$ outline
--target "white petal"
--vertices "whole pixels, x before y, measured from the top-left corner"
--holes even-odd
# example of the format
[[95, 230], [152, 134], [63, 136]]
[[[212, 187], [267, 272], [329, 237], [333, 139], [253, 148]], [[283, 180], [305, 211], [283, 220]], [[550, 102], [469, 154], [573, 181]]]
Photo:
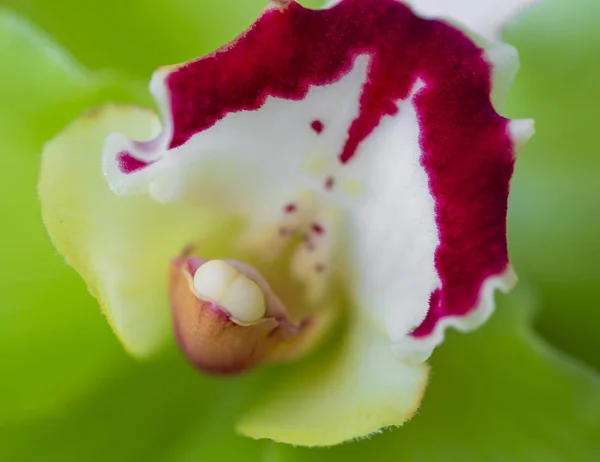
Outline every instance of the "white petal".
[[489, 39], [499, 38], [504, 25], [527, 8], [540, 0], [407, 0], [406, 3], [410, 4], [416, 13], [424, 17], [439, 18], [447, 18], [462, 24], [474, 32]]
[[439, 320], [432, 334], [422, 338], [416, 338], [407, 336], [396, 341], [392, 347], [392, 351], [396, 357], [401, 358], [410, 363], [418, 364], [428, 360], [434, 349], [444, 341], [445, 333], [448, 328], [453, 328], [461, 332], [473, 331], [485, 323], [494, 314], [495, 304], [494, 298], [496, 291], [508, 292], [514, 288], [518, 278], [510, 266], [504, 274], [488, 278], [481, 288], [479, 303], [467, 316], [449, 316]]
[[400, 103], [398, 116], [385, 118], [373, 134], [361, 148], [354, 163], [349, 166], [349, 175], [355, 174], [362, 180], [364, 192], [356, 201], [349, 218], [349, 247], [352, 251], [351, 258], [352, 263], [344, 266], [353, 270], [348, 276], [348, 285], [358, 305], [366, 308], [380, 328], [386, 331], [393, 342], [403, 338], [423, 321], [428, 311], [430, 294], [441, 285], [433, 260], [439, 240], [435, 216], [435, 204], [428, 185], [429, 179], [421, 162], [422, 151], [419, 145], [420, 130], [412, 98]]

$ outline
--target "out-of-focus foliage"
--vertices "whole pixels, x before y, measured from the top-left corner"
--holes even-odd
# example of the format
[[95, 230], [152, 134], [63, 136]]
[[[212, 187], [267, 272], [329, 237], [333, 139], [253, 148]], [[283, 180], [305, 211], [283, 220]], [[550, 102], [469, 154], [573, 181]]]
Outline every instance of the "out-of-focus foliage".
[[186, 61], [208, 52], [230, 40], [252, 23], [266, 4], [265, 0], [224, 1], [210, 0], [108, 0], [88, 2], [71, 0], [2, 0], [2, 4], [25, 16], [50, 34], [59, 43], [63, 44], [77, 61], [91, 69], [114, 68], [134, 76], [146, 79], [158, 66]]
[[579, 357], [600, 370], [600, 245], [600, 145], [598, 141], [598, 103], [600, 99], [600, 2], [593, 0], [544, 0], [508, 29], [505, 38], [519, 49], [521, 60], [521, 69], [509, 98], [508, 112], [511, 117], [533, 117], [536, 121], [536, 134], [520, 155], [513, 184], [512, 199], [509, 209], [509, 240], [513, 262], [520, 276], [532, 283], [539, 294], [543, 310], [536, 323], [542, 333], [557, 346]]

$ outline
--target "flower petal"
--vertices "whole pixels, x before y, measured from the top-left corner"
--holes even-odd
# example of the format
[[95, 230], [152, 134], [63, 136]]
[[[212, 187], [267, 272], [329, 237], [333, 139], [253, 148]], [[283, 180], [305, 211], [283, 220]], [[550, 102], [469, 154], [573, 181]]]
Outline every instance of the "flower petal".
[[[516, 52], [510, 47], [491, 43], [487, 53], [460, 31], [442, 22], [418, 19], [404, 4], [391, 0], [345, 0], [328, 9], [312, 11], [288, 1], [274, 0], [251, 30], [230, 45], [205, 58], [158, 71], [151, 85], [165, 119], [165, 130], [150, 143], [139, 143], [119, 134], [108, 139], [105, 149], [105, 169], [111, 187], [120, 194], [148, 190], [155, 199], [164, 202], [182, 200], [248, 215], [258, 228], [266, 221], [272, 226], [268, 239], [263, 239], [263, 253], [274, 251], [291, 226], [303, 228], [309, 244], [294, 258], [294, 271], [311, 283], [315, 294], [331, 272], [342, 271], [358, 305], [391, 337], [397, 356], [422, 361], [442, 339], [444, 327], [451, 325], [464, 329], [480, 325], [492, 311], [491, 295], [494, 288], [508, 289], [515, 280], [508, 265], [505, 228], [509, 181], [513, 170], [515, 149], [532, 133], [530, 122], [510, 122], [497, 114], [490, 98], [498, 107], [516, 70]], [[339, 264], [333, 256], [343, 250], [342, 240], [352, 249], [350, 258]], [[288, 217], [299, 210], [306, 215], [298, 222]], [[350, 234], [345, 237], [343, 222], [349, 224]]]
[[[510, 86], [519, 67], [517, 51], [511, 46], [474, 37], [482, 48], [480, 56], [465, 54], [459, 66], [472, 69], [471, 88], [461, 84], [455, 87], [447, 77], [454, 71], [444, 68], [443, 60], [434, 64], [444, 80], [443, 93], [436, 96], [435, 75], [430, 85], [421, 83], [413, 88], [412, 97], [399, 105], [399, 115], [384, 121], [373, 133], [364, 146], [370, 153], [351, 166], [362, 173], [368, 196], [354, 211], [353, 234], [356, 261], [363, 262], [349, 280], [360, 305], [378, 309], [380, 328], [386, 328], [394, 341], [393, 350], [397, 356], [412, 361], [425, 361], [444, 337], [444, 331], [450, 326], [466, 332], [477, 328], [489, 318], [494, 308], [493, 294], [496, 289], [507, 291], [515, 285], [516, 277], [508, 262], [506, 243], [506, 213], [509, 181], [515, 154], [533, 134], [533, 122], [529, 120], [505, 120], [495, 112], [503, 107]], [[476, 82], [486, 82], [483, 95]], [[429, 305], [427, 317], [419, 307]], [[456, 100], [448, 98], [448, 93], [453, 94]], [[416, 327], [411, 336], [405, 335]]]
[[474, 32], [484, 37], [491, 39], [499, 38], [504, 25], [526, 9], [541, 0], [487, 0], [483, 1], [463, 0], [406, 0], [417, 13], [425, 17], [446, 18], [462, 24]]
[[410, 419], [417, 411], [427, 383], [428, 366], [399, 363], [390, 350], [387, 337], [372, 328], [367, 320], [356, 319], [349, 328], [348, 332], [333, 349], [316, 357], [311, 357], [303, 364], [290, 371], [275, 370], [269, 390], [240, 421], [237, 427], [242, 434], [255, 438], [268, 438], [278, 442], [307, 446], [328, 446], [373, 433], [384, 427], [400, 425]]
[[[362, 147], [369, 154], [359, 158], [350, 168], [360, 172], [366, 195], [352, 211], [350, 224], [354, 261], [361, 262], [350, 276], [349, 286], [360, 306], [367, 307], [382, 329], [386, 329], [394, 343], [393, 349], [398, 357], [423, 362], [443, 339], [445, 329], [451, 326], [464, 331], [474, 329], [486, 321], [493, 311], [493, 292], [499, 288], [507, 291], [517, 281], [508, 263], [506, 244], [506, 212], [509, 184], [515, 152], [532, 133], [532, 123], [528, 121], [506, 121], [495, 113], [490, 101], [490, 86], [478, 87], [474, 81], [491, 81], [497, 91], [492, 93], [498, 106], [518, 66], [515, 50], [510, 46], [490, 44], [490, 49], [478, 56], [466, 55], [460, 65], [472, 70], [472, 87], [452, 84], [451, 79], [445, 78], [443, 93], [436, 96], [434, 72], [430, 84], [422, 83], [413, 90], [411, 98], [400, 103], [398, 115], [384, 120]], [[444, 70], [443, 58], [434, 65], [441, 69], [439, 76], [452, 74], [450, 70]], [[449, 93], [454, 95], [455, 100], [447, 98]]]
[[119, 197], [110, 191], [100, 170], [102, 145], [107, 135], [118, 129], [140, 139], [151, 138], [160, 128], [157, 118], [149, 111], [127, 107], [108, 106], [88, 113], [70, 126], [46, 146], [43, 155], [39, 190], [44, 220], [54, 243], [70, 264], [83, 276], [92, 292], [99, 300], [104, 312], [116, 333], [130, 352], [140, 356], [151, 354], [171, 336], [167, 284], [170, 259], [181, 251], [182, 244], [202, 238], [213, 223], [202, 213], [184, 206], [164, 207], [145, 196]]

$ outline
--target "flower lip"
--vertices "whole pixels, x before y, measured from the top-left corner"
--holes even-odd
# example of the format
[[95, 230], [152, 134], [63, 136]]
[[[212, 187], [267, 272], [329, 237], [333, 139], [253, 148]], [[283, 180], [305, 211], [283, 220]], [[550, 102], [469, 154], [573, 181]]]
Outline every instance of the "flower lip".
[[272, 361], [276, 358], [278, 351], [285, 342], [297, 336], [301, 326], [295, 326], [286, 319], [265, 316], [246, 322], [235, 319], [228, 310], [217, 302], [204, 299], [196, 292], [193, 275], [189, 272], [190, 262], [184, 258], [178, 258], [172, 261], [170, 273], [170, 298], [176, 336], [182, 349], [190, 361], [197, 367], [205, 372], [217, 374], [236, 374], [249, 369], [260, 363]]
[[170, 268], [170, 299], [176, 337], [181, 348], [191, 363], [201, 370], [213, 374], [237, 374], [248, 370], [260, 364], [290, 361], [306, 353], [319, 343], [335, 318], [335, 313], [330, 310], [302, 314], [296, 313], [293, 318], [262, 275], [254, 268], [245, 263], [233, 260], [208, 260], [194, 256], [195, 246], [188, 246], [172, 262]]

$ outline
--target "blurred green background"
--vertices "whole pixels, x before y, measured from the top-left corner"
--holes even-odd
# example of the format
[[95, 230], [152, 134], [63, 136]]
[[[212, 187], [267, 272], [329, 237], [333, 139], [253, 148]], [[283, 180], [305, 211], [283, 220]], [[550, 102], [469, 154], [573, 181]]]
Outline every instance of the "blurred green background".
[[[520, 288], [509, 297], [500, 297], [498, 312], [486, 327], [468, 336], [451, 333], [446, 343], [434, 353], [432, 383], [417, 417], [403, 428], [329, 450], [308, 450], [241, 438], [232, 432], [236, 416], [283, 371], [279, 368], [233, 380], [206, 379], [190, 369], [174, 348], [153, 361], [139, 363], [126, 356], [82, 283], [54, 251], [41, 224], [35, 190], [40, 151], [43, 143], [86, 108], [112, 101], [153, 105], [145, 87], [152, 71], [160, 65], [184, 61], [214, 49], [246, 28], [261, 11], [266, 0], [89, 0], [0, 0], [0, 212], [4, 218], [0, 234], [0, 295], [0, 461], [54, 460], [193, 461], [399, 460], [411, 461], [600, 461], [600, 273], [595, 266], [600, 260], [600, 148], [597, 140], [600, 96], [600, 3], [595, 0], [546, 0], [509, 26], [504, 38], [519, 49], [523, 66], [511, 93], [506, 116], [536, 118], [537, 134], [519, 158], [511, 196], [509, 237], [513, 263], [521, 278]], [[320, 1], [302, 1], [316, 7]]]

